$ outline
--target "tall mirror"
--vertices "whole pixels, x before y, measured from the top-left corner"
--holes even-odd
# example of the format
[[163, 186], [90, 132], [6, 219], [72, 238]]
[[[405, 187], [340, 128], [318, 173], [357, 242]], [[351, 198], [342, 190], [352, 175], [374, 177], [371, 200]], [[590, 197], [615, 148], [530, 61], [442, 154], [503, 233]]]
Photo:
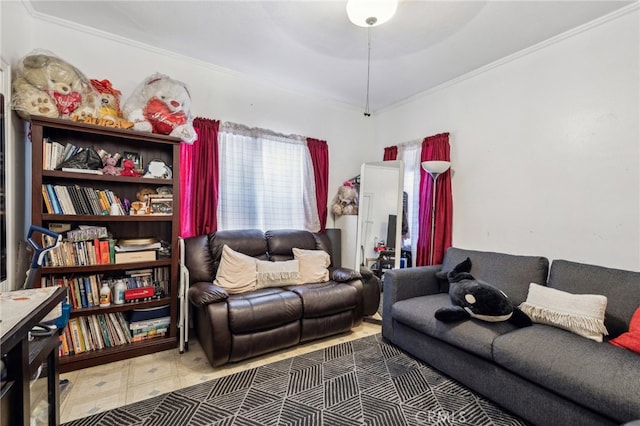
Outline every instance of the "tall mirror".
[[364, 163], [361, 167], [356, 254], [355, 270], [359, 270], [360, 266], [366, 266], [372, 269], [376, 269], [380, 272], [385, 269], [399, 268], [401, 260], [403, 212], [403, 161], [391, 161]]

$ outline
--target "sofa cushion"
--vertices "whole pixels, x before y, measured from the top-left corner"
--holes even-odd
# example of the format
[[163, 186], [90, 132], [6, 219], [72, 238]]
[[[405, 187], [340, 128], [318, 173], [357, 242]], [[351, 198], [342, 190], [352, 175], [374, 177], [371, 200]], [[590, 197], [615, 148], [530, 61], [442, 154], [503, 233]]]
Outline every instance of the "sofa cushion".
[[239, 295], [232, 295], [227, 299], [228, 307], [229, 328], [233, 334], [238, 334], [266, 330], [302, 319], [302, 300], [294, 293], [277, 288], [270, 288]]
[[347, 284], [338, 283], [331, 281], [327, 282], [284, 287], [299, 296], [304, 310], [303, 318], [325, 317], [336, 313], [354, 309], [358, 303], [358, 298], [362, 296], [354, 286]]
[[640, 300], [640, 272], [634, 272], [561, 260], [554, 260], [551, 267], [547, 286], [572, 293], [583, 293], [600, 294], [606, 296], [608, 301], [605, 319], [605, 324], [611, 338], [615, 337], [628, 330], [631, 318]]
[[257, 288], [280, 287], [286, 285], [297, 284], [301, 284], [301, 277], [299, 269], [299, 263], [297, 260], [281, 261], [275, 262], [258, 260], [256, 277], [257, 283]]
[[294, 258], [292, 250], [295, 247], [310, 250], [317, 250], [317, 245], [313, 233], [302, 230], [294, 230], [280, 229], [278, 230], [269, 230], [265, 232], [265, 237], [267, 244], [270, 260], [276, 261], [289, 260]]
[[627, 349], [636, 353], [640, 354], [640, 305], [635, 312], [630, 323], [629, 331], [622, 334], [616, 338], [608, 341], [610, 343], [619, 347]]
[[[526, 300], [530, 282], [545, 283], [547, 278], [549, 263], [546, 258], [537, 256], [522, 256], [491, 252], [477, 251], [451, 247], [446, 251], [442, 266], [442, 271], [449, 272], [457, 265], [469, 257], [472, 263], [471, 274], [477, 279], [487, 282], [505, 292], [516, 306]], [[448, 285], [444, 284], [440, 290], [444, 292], [448, 292]]]
[[484, 321], [472, 319], [459, 322], [447, 323], [436, 320], [434, 315], [437, 310], [452, 305], [448, 294], [441, 294], [417, 297], [396, 302], [392, 305], [391, 314], [393, 320], [404, 324], [432, 337], [436, 338], [490, 360], [492, 359], [492, 343], [496, 337], [516, 329], [516, 325], [506, 322], [489, 323]]
[[224, 289], [230, 294], [237, 294], [252, 291], [256, 289], [256, 259], [239, 252], [232, 250], [229, 246], [224, 245], [219, 266], [214, 283]]
[[[258, 259], [263, 260], [267, 260], [267, 243], [265, 239], [264, 234], [261, 230], [253, 229], [247, 229], [245, 230], [226, 230], [214, 232], [207, 235], [210, 254], [206, 260], [212, 262], [211, 268], [213, 272], [212, 276], [215, 276], [221, 260], [224, 244], [233, 250]], [[194, 255], [193, 251], [189, 246], [187, 249], [188, 257]], [[188, 264], [193, 264], [193, 262], [188, 262]], [[198, 280], [204, 281], [202, 278]]]
[[330, 257], [328, 253], [322, 250], [308, 250], [297, 248], [293, 248], [294, 259], [299, 262], [300, 272], [300, 278], [302, 283], [314, 283], [325, 282], [329, 280], [329, 273], [328, 268], [330, 264]]
[[574, 294], [536, 284], [531, 282], [527, 300], [520, 305], [520, 309], [531, 318], [533, 322], [541, 323], [558, 327], [601, 343], [604, 335], [608, 334], [604, 324], [604, 319], [607, 302], [607, 298], [601, 295], [585, 294]]
[[637, 356], [633, 353], [606, 343], [598, 343], [558, 328], [537, 324], [530, 327], [522, 328], [496, 338], [493, 346], [494, 362], [516, 374], [581, 405], [602, 413], [618, 421], [640, 418], [640, 403], [637, 398], [640, 393], [640, 363]]

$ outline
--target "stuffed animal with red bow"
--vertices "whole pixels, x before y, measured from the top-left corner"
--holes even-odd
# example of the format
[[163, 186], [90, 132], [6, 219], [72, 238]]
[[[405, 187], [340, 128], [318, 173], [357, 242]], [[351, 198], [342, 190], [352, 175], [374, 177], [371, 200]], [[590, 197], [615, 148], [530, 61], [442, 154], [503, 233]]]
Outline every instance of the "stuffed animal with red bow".
[[137, 87], [132, 94], [123, 105], [124, 118], [134, 123], [134, 129], [179, 137], [183, 142], [193, 143], [198, 137], [192, 124], [193, 120], [190, 113], [191, 99], [190, 94], [185, 84], [162, 74], [153, 74]]

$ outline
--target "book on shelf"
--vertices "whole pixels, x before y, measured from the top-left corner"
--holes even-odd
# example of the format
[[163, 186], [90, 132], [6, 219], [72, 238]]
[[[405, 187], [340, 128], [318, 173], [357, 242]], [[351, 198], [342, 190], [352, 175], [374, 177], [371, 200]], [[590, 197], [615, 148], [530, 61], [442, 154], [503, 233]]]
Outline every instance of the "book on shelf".
[[110, 337], [104, 317], [102, 314], [97, 314], [97, 318], [99, 322], [101, 331], [104, 339], [105, 345], [105, 347], [110, 347], [114, 346], [114, 341], [113, 343]]
[[73, 168], [63, 167], [61, 170], [65, 172], [79, 173], [84, 174], [103, 175], [103, 172], [100, 170], [93, 169]]
[[54, 212], [48, 192], [45, 185], [43, 183], [42, 188], [42, 192], [44, 204], [46, 211], [47, 214], [54, 214]]
[[63, 160], [63, 153], [65, 147], [60, 143], [47, 138], [43, 139], [43, 170], [54, 170]]
[[68, 322], [68, 327], [70, 327], [70, 331], [74, 353], [77, 354], [84, 352], [83, 342], [78, 321], [78, 318], [70, 318]]
[[108, 214], [111, 210], [111, 206], [115, 205], [119, 211], [120, 215], [124, 215], [125, 210], [122, 202], [119, 196], [109, 189], [96, 189], [79, 185], [43, 184], [42, 192], [44, 204], [48, 214], [83, 215], [100, 215]]
[[50, 202], [52, 206], [53, 212], [55, 214], [62, 214], [62, 210], [52, 184], [44, 184], [45, 187], [49, 196]]
[[120, 252], [115, 252], [115, 262], [116, 264], [137, 262], [152, 261], [156, 260], [156, 250], [142, 250], [144, 251]]
[[157, 250], [161, 248], [161, 242], [155, 242], [153, 243], [145, 244], [129, 245], [117, 244], [115, 247], [116, 252], [127, 252], [140, 251], [153, 250]]
[[71, 224], [69, 223], [58, 223], [50, 222], [48, 225], [48, 229], [52, 231], [60, 234], [68, 231], [71, 230]]
[[73, 242], [92, 240], [96, 238], [100, 239], [108, 237], [108, 231], [106, 227], [100, 226], [80, 225], [77, 229], [68, 231], [65, 238], [69, 241], [75, 241]]
[[98, 314], [81, 316], [72, 318], [68, 321], [67, 327], [60, 335], [60, 355], [67, 356], [106, 348], [110, 348], [127, 344], [133, 342], [133, 337], [126, 319], [122, 312], [109, 312]]
[[130, 320], [129, 325], [130, 330], [141, 329], [156, 327], [160, 325], [165, 325], [169, 324], [171, 319], [169, 315], [160, 317], [152, 318], [141, 320]]
[[130, 312], [130, 320], [131, 324], [138, 323], [149, 320], [155, 320], [159, 318], [170, 318], [170, 305], [164, 305], [162, 306], [147, 308], [135, 309]]

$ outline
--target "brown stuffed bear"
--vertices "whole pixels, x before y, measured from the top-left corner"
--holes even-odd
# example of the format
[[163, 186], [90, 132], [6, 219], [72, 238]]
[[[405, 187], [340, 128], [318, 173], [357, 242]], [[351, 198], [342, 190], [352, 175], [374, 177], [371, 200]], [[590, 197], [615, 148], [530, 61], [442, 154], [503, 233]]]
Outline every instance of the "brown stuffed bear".
[[[40, 52], [34, 52], [22, 58], [19, 63], [17, 73], [18, 77], [13, 85], [14, 93], [13, 107], [22, 118], [29, 119], [31, 113], [40, 113], [40, 108], [34, 106], [32, 102], [40, 97], [44, 103], [45, 95], [49, 95], [48, 101], [53, 100], [57, 113], [57, 117], [69, 118], [74, 114], [81, 113], [85, 115], [95, 114], [96, 106], [93, 102], [99, 98], [96, 92], [90, 84], [88, 80], [79, 70], [60, 58], [52, 54]], [[49, 117], [54, 117], [53, 112], [45, 111]]]
[[337, 193], [332, 202], [332, 212], [336, 215], [358, 215], [358, 192], [354, 185], [351, 181], [345, 181], [342, 186], [340, 186]]

